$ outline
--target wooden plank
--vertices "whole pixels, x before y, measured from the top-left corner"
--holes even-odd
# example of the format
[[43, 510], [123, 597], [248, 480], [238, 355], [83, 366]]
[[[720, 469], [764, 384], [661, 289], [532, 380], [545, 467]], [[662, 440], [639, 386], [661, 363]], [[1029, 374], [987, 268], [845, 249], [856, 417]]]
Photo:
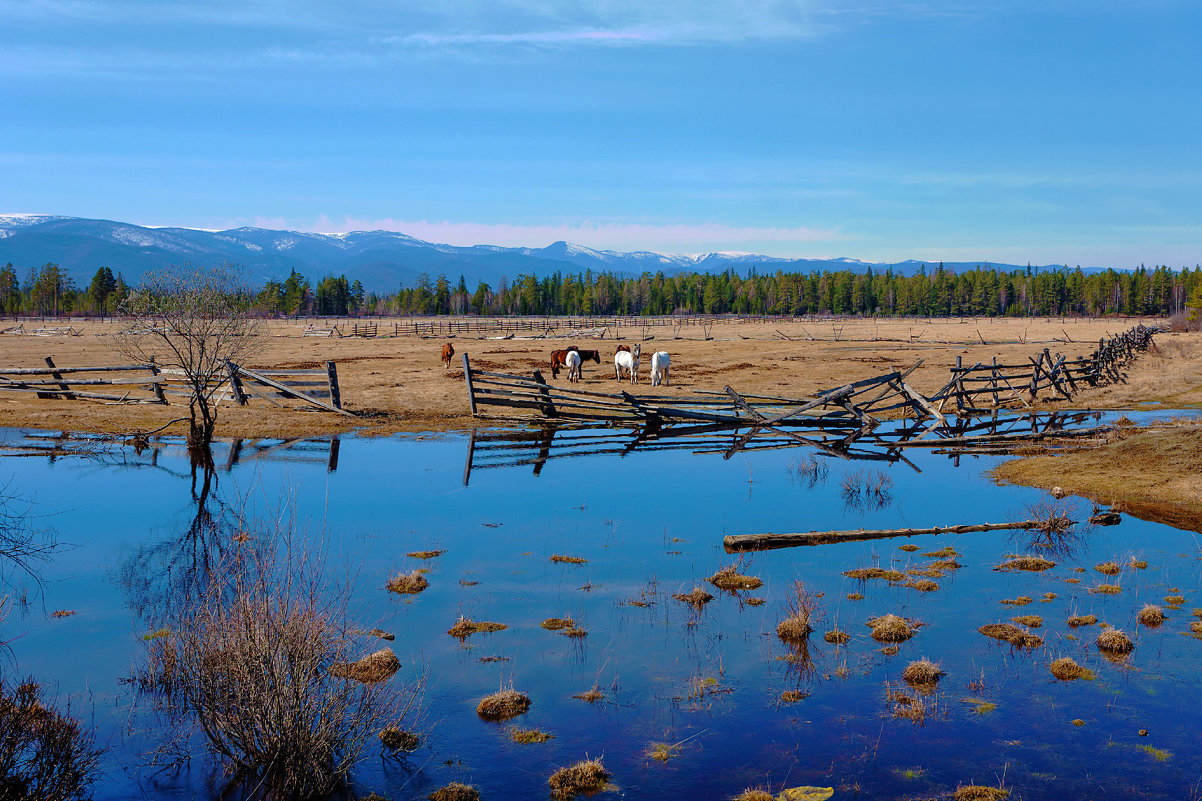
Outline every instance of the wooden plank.
[[292, 397], [298, 399], [327, 410], [348, 416], [353, 416], [344, 410], [311, 395], [291, 390], [286, 386], [246, 368], [234, 365], [238, 372], [244, 377], [256, 382], [275, 388], [288, 397]]
[[[991, 523], [966, 525], [934, 526], [929, 528], [816, 531], [800, 533], [770, 533], [746, 535], [727, 535], [724, 539], [724, 549], [729, 553], [771, 550], [780, 548], [818, 545], [924, 535], [953, 534], [1007, 530], [1030, 530], [1048, 526], [1047, 520], [1030, 520], [1010, 523]], [[1072, 525], [1076, 521], [1067, 521]]]
[[0, 375], [11, 375], [15, 376], [30, 375], [43, 375], [68, 374], [96, 372], [145, 371], [150, 369], [150, 365], [125, 365], [123, 366], [101, 367], [86, 367], [70, 368], [66, 367], [44, 368], [0, 368]]
[[[332, 405], [341, 411], [342, 406], [339, 381], [335, 361], [327, 361], [325, 366], [326, 368], [326, 375], [327, 391]], [[321, 393], [314, 393], [318, 397]]]

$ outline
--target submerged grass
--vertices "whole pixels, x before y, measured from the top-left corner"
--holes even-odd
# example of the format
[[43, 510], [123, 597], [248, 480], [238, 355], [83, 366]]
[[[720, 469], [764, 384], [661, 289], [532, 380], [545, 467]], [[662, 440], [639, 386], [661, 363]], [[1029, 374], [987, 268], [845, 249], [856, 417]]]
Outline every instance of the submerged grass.
[[573, 564], [585, 564], [589, 560], [579, 557], [555, 554], [550, 557], [550, 561], [554, 563]]
[[483, 621], [474, 621], [469, 618], [461, 616], [452, 628], [448, 630], [448, 634], [458, 638], [463, 639], [477, 633], [490, 633], [504, 630], [509, 627], [505, 624]]
[[508, 731], [509, 739], [514, 742], [525, 744], [533, 744], [546, 742], [554, 738], [554, 735], [537, 728], [531, 728], [525, 729], [517, 727], [511, 727]]
[[1121, 588], [1119, 585], [1109, 584], [1099, 584], [1089, 589], [1089, 592], [1097, 594], [1115, 595], [1121, 593]]
[[1004, 599], [1000, 601], [1001, 604], [1013, 606], [1023, 606], [1028, 605], [1034, 601], [1030, 596], [1020, 596], [1013, 599]]
[[888, 570], [877, 567], [871, 567], [869, 568], [861, 568], [844, 571], [843, 575], [853, 579], [864, 581], [866, 580], [879, 579], [890, 581], [900, 581], [905, 579], [905, 574], [895, 570]]
[[421, 559], [425, 560], [435, 558], [440, 556], [446, 552], [443, 548], [438, 550], [425, 550], [409, 552], [406, 555], [411, 558]]
[[1041, 646], [1043, 642], [1042, 638], [1010, 623], [997, 623], [980, 626], [978, 630], [982, 635], [1006, 642], [1017, 648], [1035, 648]]
[[1042, 617], [1033, 614], [1031, 615], [1023, 615], [1010, 618], [1013, 622], [1032, 628], [1037, 628], [1042, 627], [1043, 623]]

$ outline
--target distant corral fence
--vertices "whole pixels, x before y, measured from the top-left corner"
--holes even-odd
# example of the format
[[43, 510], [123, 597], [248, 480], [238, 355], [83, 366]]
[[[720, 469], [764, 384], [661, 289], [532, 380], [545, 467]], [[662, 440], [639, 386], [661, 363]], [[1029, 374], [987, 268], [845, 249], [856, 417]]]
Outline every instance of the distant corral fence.
[[[32, 395], [40, 399], [85, 400], [122, 404], [170, 404], [173, 397], [187, 404], [193, 396], [193, 390], [182, 370], [147, 364], [83, 367], [56, 366], [52, 357], [45, 357], [45, 368], [0, 367], [0, 392]], [[250, 400], [261, 400], [278, 406], [281, 399], [297, 401], [329, 411], [344, 414], [335, 362], [326, 362], [324, 367], [303, 369], [249, 368], [226, 361], [224, 376], [212, 388], [216, 403], [230, 402], [245, 406]]]

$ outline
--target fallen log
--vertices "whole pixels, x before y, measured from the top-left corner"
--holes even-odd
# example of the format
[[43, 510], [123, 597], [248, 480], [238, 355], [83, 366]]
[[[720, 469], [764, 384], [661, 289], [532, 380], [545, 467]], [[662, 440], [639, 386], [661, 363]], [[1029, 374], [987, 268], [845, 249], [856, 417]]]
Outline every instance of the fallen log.
[[[881, 529], [804, 532], [800, 533], [770, 533], [743, 535], [727, 535], [724, 539], [724, 547], [727, 553], [734, 553], [767, 550], [790, 547], [807, 546], [934, 534], [953, 534], [1005, 530], [1026, 530], [1043, 528], [1049, 525], [1048, 520], [1029, 520], [1020, 522], [941, 526], [926, 528]], [[1062, 528], [1065, 521], [1056, 521]]]

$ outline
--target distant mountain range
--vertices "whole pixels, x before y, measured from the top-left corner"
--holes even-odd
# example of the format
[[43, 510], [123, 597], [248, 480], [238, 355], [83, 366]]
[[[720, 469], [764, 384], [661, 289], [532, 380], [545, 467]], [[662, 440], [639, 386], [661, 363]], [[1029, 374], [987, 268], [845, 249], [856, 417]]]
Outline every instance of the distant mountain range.
[[[345, 275], [371, 291], [394, 291], [402, 282], [412, 287], [420, 274], [446, 275], [454, 284], [462, 274], [472, 289], [481, 279], [495, 287], [503, 276], [511, 280], [519, 274], [543, 276], [557, 272], [609, 272], [621, 276], [636, 276], [646, 272], [670, 275], [686, 272], [716, 273], [730, 269], [743, 273], [753, 267], [760, 271], [808, 272], [818, 270], [882, 271], [888, 268], [908, 275], [935, 263], [912, 260], [889, 264], [849, 259], [787, 259], [754, 254], [722, 252], [693, 255], [595, 250], [561, 241], [542, 248], [514, 248], [484, 245], [463, 247], [425, 242], [398, 232], [380, 231], [321, 234], [247, 227], [221, 231], [175, 228], [151, 228], [113, 221], [43, 215], [0, 215], [0, 264], [13, 263], [22, 281], [28, 269], [51, 261], [66, 269], [78, 284], [86, 285], [100, 266], [108, 266], [134, 285], [147, 270], [170, 264], [236, 264], [244, 266], [252, 283], [286, 277], [293, 269], [314, 281], [328, 275]], [[987, 264], [983, 262], [945, 262], [945, 268], [960, 271]], [[1018, 268], [1014, 265], [987, 263], [991, 267], [1007, 270]], [[1044, 265], [1039, 269], [1056, 269], [1059, 265]]]

